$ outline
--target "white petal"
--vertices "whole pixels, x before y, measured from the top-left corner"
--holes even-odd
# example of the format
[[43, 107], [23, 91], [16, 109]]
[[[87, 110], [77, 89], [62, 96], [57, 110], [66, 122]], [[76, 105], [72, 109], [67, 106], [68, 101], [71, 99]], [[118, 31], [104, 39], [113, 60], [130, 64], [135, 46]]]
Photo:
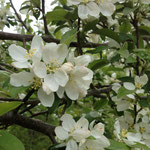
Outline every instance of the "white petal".
[[46, 72], [46, 67], [45, 63], [41, 62], [36, 62], [33, 66], [33, 70], [36, 76], [40, 78], [44, 78], [46, 76], [47, 70]]
[[130, 105], [130, 102], [125, 100], [124, 100], [117, 102], [117, 111], [124, 111], [128, 109]]
[[27, 58], [25, 58], [26, 54], [26, 50], [23, 48], [19, 46], [14, 45], [16, 44], [11, 44], [13, 45], [10, 45], [8, 49], [9, 53], [10, 56], [15, 60], [20, 62], [24, 62], [27, 61]]
[[29, 72], [23, 71], [19, 73], [13, 73], [10, 77], [10, 84], [17, 87], [22, 86], [28, 86], [32, 84], [33, 78], [33, 74]]
[[59, 56], [58, 57], [57, 50], [57, 44], [55, 43], [48, 43], [48, 45], [47, 43], [43, 49], [43, 58], [44, 62], [49, 64], [50, 62], [54, 62], [54, 60], [57, 60]]
[[68, 0], [67, 3], [68, 1], [68, 5], [77, 5], [83, 1], [81, 0]]
[[82, 4], [80, 6], [79, 4], [78, 11], [78, 16], [82, 19], [87, 19], [88, 17], [88, 10], [86, 5]]
[[94, 127], [94, 131], [95, 129], [98, 133], [99, 131], [99, 134], [102, 134], [100, 135], [104, 134], [104, 124], [100, 123], [96, 124]]
[[17, 68], [29, 68], [29, 64], [26, 60], [26, 62], [13, 62], [12, 65]]
[[42, 86], [44, 93], [45, 91], [47, 95], [48, 95], [52, 92], [49, 88], [47, 84], [44, 82], [42, 82]]
[[77, 100], [79, 96], [80, 91], [79, 93], [79, 89], [76, 88], [78, 87], [75, 87], [74, 83], [68, 82], [65, 88], [66, 93], [68, 97], [72, 100]]
[[62, 116], [61, 119], [63, 128], [67, 131], [71, 131], [73, 128], [74, 130], [75, 122], [72, 116], [68, 114], [66, 114]]
[[148, 78], [146, 74], [144, 74], [144, 75], [140, 77], [140, 80], [143, 86], [148, 82]]
[[44, 81], [47, 85], [51, 91], [56, 92], [58, 90], [59, 86], [59, 85], [56, 81], [53, 74], [48, 74], [44, 79]]
[[46, 107], [51, 107], [53, 105], [54, 101], [54, 95], [55, 94], [51, 93], [48, 95], [44, 92], [42, 88], [41, 87], [38, 91], [38, 97], [42, 104]]
[[66, 72], [61, 69], [60, 69], [56, 71], [54, 75], [54, 77], [56, 81], [60, 86], [64, 87], [68, 81], [68, 76]]
[[73, 140], [69, 140], [66, 147], [66, 150], [78, 150], [78, 146], [76, 142]]
[[57, 137], [61, 140], [64, 140], [68, 138], [68, 132], [66, 130], [65, 131], [63, 127], [59, 126], [55, 128], [55, 132]]
[[80, 56], [79, 55], [76, 59], [75, 57], [75, 63], [76, 65], [87, 66], [92, 60], [90, 56], [88, 55], [84, 55]]
[[57, 93], [57, 94], [59, 98], [63, 98], [65, 89], [64, 87], [59, 86], [59, 87], [56, 93]]
[[83, 117], [82, 117], [77, 121], [76, 125], [78, 128], [87, 129], [88, 131], [88, 127], [89, 123], [87, 119]]
[[127, 90], [135, 90], [135, 87], [133, 83], [128, 82], [124, 82], [123, 85]]
[[105, 16], [111, 16], [115, 10], [115, 7], [113, 3], [111, 2], [104, 1], [100, 4], [102, 5], [99, 5], [101, 13]]
[[90, 2], [87, 4], [88, 10], [89, 15], [93, 16], [97, 18], [99, 18], [100, 8], [98, 6], [95, 2]]
[[57, 52], [59, 56], [58, 60], [57, 58], [58, 63], [62, 64], [63, 63], [65, 59], [68, 54], [69, 51], [67, 45], [63, 44], [58, 44], [57, 51]]

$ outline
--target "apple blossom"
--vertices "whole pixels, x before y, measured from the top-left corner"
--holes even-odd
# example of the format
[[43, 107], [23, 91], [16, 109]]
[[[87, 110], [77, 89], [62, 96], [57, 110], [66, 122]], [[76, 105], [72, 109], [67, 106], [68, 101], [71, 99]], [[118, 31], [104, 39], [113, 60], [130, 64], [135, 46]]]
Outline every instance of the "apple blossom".
[[63, 126], [59, 126], [55, 128], [55, 132], [57, 137], [61, 140], [66, 140], [67, 144], [66, 145], [66, 150], [78, 150], [78, 146], [77, 143], [79, 143], [86, 138], [90, 136], [90, 132], [88, 128], [89, 123], [88, 120], [83, 117], [81, 118], [76, 122], [75, 121], [71, 115], [67, 114], [66, 114], [61, 117], [62, 125]]
[[84, 97], [87, 93], [87, 91], [92, 81], [93, 75], [93, 74], [92, 70], [91, 70], [86, 67], [89, 63], [91, 60], [90, 56], [88, 55], [84, 55], [76, 57], [75, 58], [73, 53], [70, 53], [70, 54], [67, 60], [68, 62], [62, 65], [61, 69], [63, 69], [68, 74], [69, 78], [68, 82], [67, 83], [63, 88], [62, 86], [58, 89], [57, 93], [59, 97], [62, 97], [64, 92], [66, 92], [67, 96], [71, 99], [73, 100], [77, 100], [79, 98]]
[[18, 46], [14, 44], [10, 45], [8, 49], [9, 53], [9, 54], [12, 58], [15, 61], [11, 64], [15, 67], [18, 68], [29, 68], [29, 67], [31, 64], [40, 60], [42, 56], [42, 52], [43, 42], [42, 38], [39, 36], [35, 35], [32, 40], [31, 47], [29, 51], [25, 49], [22, 47]]
[[[92, 150], [90, 149], [97, 150], [103, 150], [110, 145], [109, 140], [103, 135], [104, 133], [104, 125], [101, 123], [99, 123], [94, 126], [95, 121], [91, 122], [90, 126], [88, 120], [83, 117], [81, 117], [76, 123], [74, 120], [72, 116], [68, 114], [66, 114], [61, 117], [62, 125], [55, 128], [55, 132], [58, 139], [65, 141], [66, 145], [66, 150]], [[89, 137], [93, 137], [92, 139]], [[89, 129], [90, 128], [90, 131]]]

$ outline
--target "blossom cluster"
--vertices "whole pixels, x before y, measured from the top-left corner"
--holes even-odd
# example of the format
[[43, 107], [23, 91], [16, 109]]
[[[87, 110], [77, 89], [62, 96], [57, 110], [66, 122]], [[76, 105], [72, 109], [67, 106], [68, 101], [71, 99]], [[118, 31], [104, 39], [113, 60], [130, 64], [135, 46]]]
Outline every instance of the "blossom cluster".
[[10, 11], [9, 10], [9, 6], [7, 5], [5, 5], [5, 1], [3, 0], [1, 0], [0, 3], [0, 28], [2, 31], [6, 23], [8, 23], [7, 20], [7, 15], [11, 15]]
[[99, 18], [99, 14], [101, 13], [105, 16], [111, 16], [115, 10], [115, 6], [111, 0], [67, 0], [69, 6], [76, 6], [77, 4], [78, 8], [78, 14], [79, 18], [84, 19], [89, 19], [90, 17]]
[[143, 86], [147, 84], [148, 80], [148, 78], [146, 74], [142, 75], [144, 76], [135, 76], [134, 80], [135, 82], [135, 84], [134, 84], [130, 82], [124, 82], [122, 87], [119, 83], [117, 83], [113, 84], [112, 90], [113, 89], [117, 94], [118, 92], [121, 88], [125, 90], [131, 94], [126, 94], [126, 95], [119, 98], [117, 96], [113, 96], [112, 99], [116, 104], [117, 106], [117, 111], [124, 111], [130, 108], [132, 109], [134, 107], [133, 105], [136, 100], [136, 97], [135, 96], [139, 95], [144, 94], [144, 89], [142, 89]]
[[56, 135], [60, 140], [65, 141], [66, 146], [66, 150], [103, 150], [110, 145], [109, 140], [103, 135], [104, 133], [104, 124], [100, 123], [94, 125], [95, 121], [92, 121], [89, 126], [89, 124], [88, 120], [82, 116], [76, 123], [72, 116], [68, 114], [64, 114], [61, 118], [60, 120], [62, 121], [62, 126], [59, 126], [55, 128], [55, 131]]
[[26, 69], [18, 73], [12, 73], [10, 79], [10, 83], [14, 86], [18, 87], [23, 86], [31, 86], [35, 90], [37, 90], [37, 94], [39, 99], [44, 106], [51, 107], [54, 101], [54, 91], [61, 99], [63, 97], [65, 92], [68, 97], [72, 100], [76, 100], [85, 96], [90, 85], [92, 81], [93, 75], [92, 70], [88, 69], [87, 66], [91, 61], [91, 57], [88, 55], [84, 55], [75, 57], [73, 52], [69, 53], [68, 47], [64, 44], [48, 43], [44, 44], [42, 38], [38, 35], [34, 36], [32, 41], [30, 50], [27, 50], [22, 47], [13, 44], [8, 48], [9, 54], [13, 60], [12, 65], [17, 68]]
[[114, 133], [116, 137], [119, 141], [124, 142], [129, 146], [132, 146], [136, 144], [137, 143], [143, 144], [149, 147], [150, 148], [150, 114], [150, 110], [147, 108], [141, 110], [140, 107], [137, 109], [140, 110], [138, 115], [137, 116], [136, 121], [133, 117], [129, 111], [125, 111], [124, 114], [124, 116], [122, 116], [116, 119], [116, 121], [114, 125]]

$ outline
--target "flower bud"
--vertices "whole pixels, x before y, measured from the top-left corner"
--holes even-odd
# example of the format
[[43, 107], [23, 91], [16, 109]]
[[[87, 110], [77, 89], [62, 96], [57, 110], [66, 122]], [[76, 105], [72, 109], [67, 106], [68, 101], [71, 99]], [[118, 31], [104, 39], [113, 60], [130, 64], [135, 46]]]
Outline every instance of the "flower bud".
[[66, 63], [64, 63], [61, 68], [62, 69], [66, 72], [68, 73], [73, 70], [74, 67], [72, 63], [68, 62]]

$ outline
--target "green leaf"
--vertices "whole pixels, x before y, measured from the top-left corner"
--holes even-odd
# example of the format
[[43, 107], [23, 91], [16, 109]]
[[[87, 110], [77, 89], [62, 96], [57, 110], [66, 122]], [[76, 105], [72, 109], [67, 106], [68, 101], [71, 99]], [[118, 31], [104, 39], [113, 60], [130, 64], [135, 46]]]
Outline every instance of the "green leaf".
[[65, 16], [67, 15], [67, 11], [63, 9], [55, 9], [54, 11], [48, 12], [46, 15], [48, 25], [51, 21], [62, 21], [66, 20]]
[[77, 30], [78, 29], [73, 29], [67, 32], [63, 35], [62, 35], [60, 43], [63, 43], [69, 46], [70, 43], [76, 40]]
[[1, 103], [0, 104], [0, 116], [1, 116], [10, 111], [18, 107], [22, 102], [3, 102]]
[[24, 146], [20, 140], [14, 136], [5, 131], [0, 131], [0, 150], [25, 150]]
[[95, 60], [89, 64], [88, 67], [89, 68], [94, 71], [108, 64], [108, 61], [106, 60]]
[[131, 31], [131, 25], [129, 21], [126, 21], [122, 23], [120, 27], [120, 32], [125, 33], [127, 33]]
[[119, 43], [121, 42], [120, 39], [120, 38], [117, 32], [115, 32], [110, 29], [98, 29], [93, 32], [96, 33], [100, 35], [101, 37], [104, 36], [105, 38], [105, 36], [113, 39]]
[[126, 60], [126, 63], [136, 63], [137, 62], [136, 59], [137, 58], [135, 58], [130, 55]]
[[97, 110], [104, 108], [108, 103], [108, 100], [106, 99], [102, 99], [94, 103], [94, 109]]
[[135, 9], [136, 11], [137, 7], [132, 8], [126, 7], [125, 7], [123, 11], [123, 14], [126, 15], [131, 14], [129, 13], [134, 12]]
[[108, 49], [108, 46], [106, 45], [102, 46], [100, 46], [94, 49], [95, 50], [89, 50], [85, 52], [88, 53], [94, 54], [102, 52], [104, 50]]
[[118, 92], [117, 97], [120, 98], [129, 94], [131, 94], [135, 92], [134, 90], [127, 90], [126, 88], [122, 87], [118, 90]]
[[110, 141], [110, 146], [106, 149], [111, 150], [130, 150], [130, 148], [126, 145], [123, 143], [112, 140], [108, 140]]
[[150, 150], [150, 147], [149, 149], [146, 145], [139, 143], [136, 144], [131, 147], [138, 148], [145, 150]]

